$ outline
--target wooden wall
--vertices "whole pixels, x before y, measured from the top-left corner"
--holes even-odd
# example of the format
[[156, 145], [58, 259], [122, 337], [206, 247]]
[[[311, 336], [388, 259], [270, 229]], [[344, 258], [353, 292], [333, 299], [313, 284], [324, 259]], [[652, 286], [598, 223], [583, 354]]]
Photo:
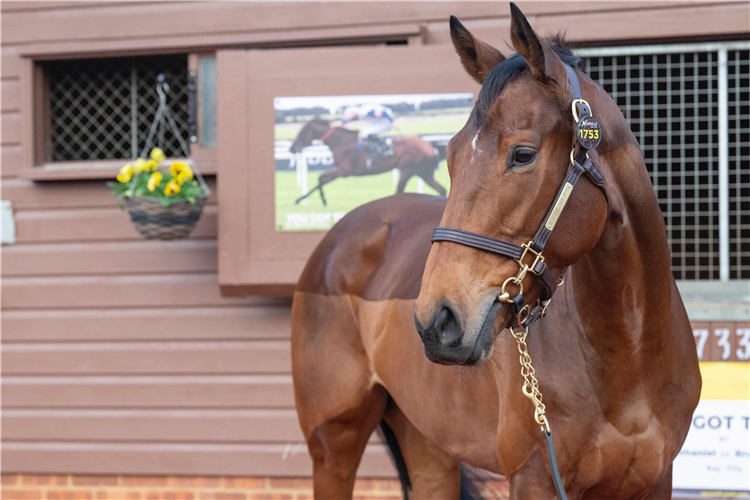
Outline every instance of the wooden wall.
[[12, 199], [16, 210], [17, 244], [2, 248], [3, 471], [35, 471], [81, 473], [305, 474], [309, 468], [305, 454], [298, 451], [293, 459], [281, 460], [286, 448], [302, 440], [293, 408], [289, 345], [289, 301], [281, 298], [221, 298], [217, 283], [216, 203], [210, 202], [192, 238], [177, 242], [143, 241], [100, 181], [36, 184], [19, 178], [3, 181], [3, 199]]
[[[57, 472], [61, 473], [307, 475], [311, 469], [295, 417], [290, 371], [288, 299], [221, 297], [217, 280], [217, 204], [212, 199], [191, 239], [177, 242], [144, 242], [101, 182], [75, 178], [37, 183], [22, 172], [32, 167], [29, 138], [31, 119], [29, 78], [32, 59], [215, 49], [219, 47], [276, 46], [409, 39], [427, 43], [447, 43], [447, 16], [455, 13], [487, 39], [507, 37], [508, 6], [498, 2], [304, 3], [227, 3], [117, 2], [2, 2], [2, 198], [13, 201], [18, 242], [2, 248], [2, 459], [4, 472]], [[621, 2], [521, 3], [521, 8], [546, 28], [565, 27], [580, 40], [619, 39], [726, 35], [747, 32], [747, 2]], [[363, 462], [362, 475], [389, 475], [393, 472], [381, 445], [373, 441]], [[615, 32], [603, 32], [598, 20], [619, 26]]]

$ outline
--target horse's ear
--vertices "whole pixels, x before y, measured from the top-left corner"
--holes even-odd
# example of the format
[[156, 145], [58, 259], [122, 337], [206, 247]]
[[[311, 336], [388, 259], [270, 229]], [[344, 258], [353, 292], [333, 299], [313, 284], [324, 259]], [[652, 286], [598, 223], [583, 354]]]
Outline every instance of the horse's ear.
[[545, 80], [549, 77], [558, 80], [567, 74], [562, 61], [533, 30], [528, 21], [516, 4], [511, 2], [510, 6], [511, 12], [511, 37], [512, 45], [527, 62], [533, 76], [540, 80]]
[[474, 37], [462, 24], [455, 16], [450, 16], [450, 27], [451, 39], [464, 67], [468, 74], [481, 84], [491, 69], [505, 59], [505, 58], [498, 50], [486, 43]]

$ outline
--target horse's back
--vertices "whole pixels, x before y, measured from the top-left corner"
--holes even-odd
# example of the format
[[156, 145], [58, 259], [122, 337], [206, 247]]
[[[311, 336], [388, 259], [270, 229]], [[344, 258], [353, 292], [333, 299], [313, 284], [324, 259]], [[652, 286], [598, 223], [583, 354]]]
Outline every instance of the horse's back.
[[393, 141], [395, 150], [401, 150], [404, 152], [408, 150], [421, 153], [426, 158], [432, 158], [436, 157], [436, 153], [432, 143], [418, 136], [402, 136], [394, 139]]
[[350, 295], [368, 300], [415, 299], [418, 295], [423, 271], [430, 247], [432, 229], [438, 225], [445, 207], [446, 198], [413, 194], [402, 194], [374, 201], [357, 208], [346, 216], [331, 229], [313, 253], [298, 283], [297, 291], [329, 296]]

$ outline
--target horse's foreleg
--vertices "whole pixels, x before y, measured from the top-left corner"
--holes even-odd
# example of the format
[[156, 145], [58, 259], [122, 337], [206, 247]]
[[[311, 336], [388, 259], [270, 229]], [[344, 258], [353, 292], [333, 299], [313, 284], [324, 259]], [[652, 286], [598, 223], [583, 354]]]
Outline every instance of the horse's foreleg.
[[317, 191], [319, 191], [321, 196], [322, 202], [324, 206], [328, 204], [327, 203], [323, 190], [323, 186], [341, 176], [341, 173], [335, 170], [328, 171], [320, 175], [318, 179], [318, 184], [314, 188], [295, 200], [295, 205], [298, 204], [303, 200], [307, 198]]
[[369, 437], [384, 416], [388, 393], [380, 386], [371, 384], [370, 363], [361, 340], [356, 318], [353, 314], [350, 299], [346, 296], [326, 296], [296, 292], [292, 309], [292, 366], [297, 412], [313, 463], [314, 495], [316, 499], [351, 499], [356, 471]]
[[395, 404], [391, 403], [386, 412], [386, 421], [396, 435], [402, 455], [406, 464], [411, 485], [410, 499], [458, 499], [460, 495], [460, 470], [459, 461], [427, 440], [398, 408]]
[[360, 460], [370, 436], [381, 420], [385, 409], [387, 394], [381, 386], [374, 386], [357, 407], [352, 409], [317, 426], [308, 439], [308, 448], [313, 461], [313, 483], [315, 499], [352, 499], [356, 473]]
[[319, 182], [318, 187], [323, 205], [327, 207], [327, 202], [323, 190], [323, 186], [338, 178], [342, 176], [342, 173], [335, 169], [329, 171], [322, 174], [319, 178]]
[[399, 194], [404, 193], [405, 189], [405, 187], [408, 181], [414, 174], [412, 173], [408, 173], [408, 174], [403, 170], [399, 170], [400, 174], [399, 181], [397, 188], [397, 194]]
[[321, 189], [321, 185], [319, 183], [317, 186], [302, 196], [296, 199], [294, 203], [296, 205], [300, 203], [302, 201], [307, 198], [311, 195], [316, 191]]
[[422, 175], [420, 176], [427, 184], [438, 192], [442, 196], [446, 196], [447, 192], [445, 188], [437, 182], [431, 172], [429, 175]]
[[324, 194], [323, 187], [324, 184], [320, 184], [319, 186], [319, 190], [321, 198], [321, 200], [324, 206], [327, 206], [327, 202]]

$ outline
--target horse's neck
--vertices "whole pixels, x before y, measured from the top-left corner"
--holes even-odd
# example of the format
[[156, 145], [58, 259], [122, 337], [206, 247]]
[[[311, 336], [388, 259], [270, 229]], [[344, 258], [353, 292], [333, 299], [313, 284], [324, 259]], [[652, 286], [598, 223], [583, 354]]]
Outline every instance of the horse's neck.
[[[612, 121], [607, 131], [614, 138], [602, 146], [599, 161], [608, 175], [608, 188], [611, 198], [611, 213], [598, 244], [572, 268], [573, 299], [581, 320], [585, 338], [602, 356], [627, 354], [640, 350], [653, 341], [662, 342], [669, 332], [658, 332], [658, 339], [654, 339], [652, 334], [668, 325], [671, 312], [672, 280], [669, 251], [663, 219], [636, 141], [613, 102], [608, 114]], [[617, 142], [616, 137], [624, 138]]]
[[356, 137], [353, 133], [340, 129], [335, 129], [330, 137], [324, 141], [331, 151], [335, 159], [337, 155], [351, 154], [352, 150], [357, 152], [356, 145]]

